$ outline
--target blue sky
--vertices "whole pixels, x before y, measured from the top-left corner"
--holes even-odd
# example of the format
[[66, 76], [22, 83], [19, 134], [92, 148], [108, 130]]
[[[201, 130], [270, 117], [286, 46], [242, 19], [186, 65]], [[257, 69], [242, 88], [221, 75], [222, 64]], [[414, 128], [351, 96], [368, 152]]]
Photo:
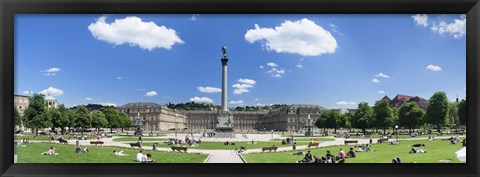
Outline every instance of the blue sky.
[[466, 61], [465, 16], [459, 15], [253, 15], [100, 15], [16, 15], [15, 20], [15, 93], [26, 95], [28, 91], [49, 94], [68, 106], [92, 103], [122, 105], [131, 102], [181, 103], [189, 101], [221, 103], [221, 48], [225, 43], [228, 47], [228, 97], [231, 107], [243, 105], [296, 104], [317, 104], [329, 108], [355, 108], [359, 102], [367, 102], [371, 105], [385, 95], [392, 98], [398, 94], [418, 96], [428, 99], [436, 91], [445, 91], [449, 99], [465, 98], [466, 80]]

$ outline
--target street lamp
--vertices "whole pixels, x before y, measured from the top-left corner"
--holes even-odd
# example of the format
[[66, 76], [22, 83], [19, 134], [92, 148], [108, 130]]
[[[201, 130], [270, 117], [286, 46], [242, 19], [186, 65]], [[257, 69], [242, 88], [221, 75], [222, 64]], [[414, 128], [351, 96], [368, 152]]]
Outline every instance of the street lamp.
[[396, 140], [398, 144], [398, 125], [395, 125], [396, 135]]
[[272, 138], [271, 139], [273, 140], [273, 132], [274, 130], [272, 128], [271, 133], [272, 133], [271, 136]]

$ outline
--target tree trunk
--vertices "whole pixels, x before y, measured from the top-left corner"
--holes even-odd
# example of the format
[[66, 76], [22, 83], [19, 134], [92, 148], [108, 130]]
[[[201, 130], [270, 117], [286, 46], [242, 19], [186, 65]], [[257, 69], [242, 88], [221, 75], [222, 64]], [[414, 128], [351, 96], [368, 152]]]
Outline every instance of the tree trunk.
[[109, 128], [111, 129], [111, 133], [113, 133], [113, 128]]
[[337, 132], [336, 133], [337, 128], [335, 126], [334, 131], [335, 135]]
[[386, 132], [386, 127], [384, 125], [383, 130], [383, 134], [387, 133]]
[[440, 125], [437, 125], [437, 132], [440, 133], [441, 133], [441, 129]]
[[362, 128], [363, 135], [364, 134], [366, 133], [366, 128]]

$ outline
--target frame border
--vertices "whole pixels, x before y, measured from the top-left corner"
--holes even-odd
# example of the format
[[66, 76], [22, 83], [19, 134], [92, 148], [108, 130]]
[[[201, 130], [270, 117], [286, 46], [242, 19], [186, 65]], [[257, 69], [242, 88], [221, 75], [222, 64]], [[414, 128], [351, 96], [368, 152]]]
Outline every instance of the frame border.
[[[480, 117], [479, 106], [480, 94], [479, 96], [480, 56], [479, 46], [480, 38], [480, 5], [479, 0], [332, 0], [246, 0], [242, 1], [232, 0], [104, 0], [98, 1], [94, 0], [0, 0], [1, 25], [0, 58], [0, 86], [0, 106], [0, 132], [4, 133], [0, 137], [0, 175], [5, 176], [155, 176], [234, 176], [316, 176], [320, 175], [349, 176], [353, 175], [366, 176], [404, 176], [409, 175], [432, 176], [479, 176], [478, 163], [480, 158], [478, 136], [480, 124], [477, 118]], [[330, 165], [311, 167], [312, 164], [241, 164], [184, 164], [53, 164], [13, 164], [13, 103], [14, 81], [14, 20], [15, 14], [121, 14], [127, 14], [234, 14], [275, 14], [279, 13], [290, 14], [412, 14], [422, 13], [435, 14], [441, 13], [448, 14], [467, 14], [467, 63], [466, 67], [467, 75], [467, 135], [472, 141], [467, 144], [467, 164], [348, 164], [348, 171], [345, 167], [338, 165]]]

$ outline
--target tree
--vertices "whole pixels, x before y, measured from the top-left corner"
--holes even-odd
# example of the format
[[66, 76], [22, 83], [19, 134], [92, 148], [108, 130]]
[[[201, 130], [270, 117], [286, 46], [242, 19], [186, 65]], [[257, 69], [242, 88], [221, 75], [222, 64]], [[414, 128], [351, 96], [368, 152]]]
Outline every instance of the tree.
[[60, 114], [59, 118], [57, 119], [52, 120], [53, 126], [56, 127], [60, 127], [61, 129], [61, 133], [62, 135], [65, 134], [65, 128], [68, 127], [73, 127], [71, 126], [73, 118], [71, 114], [69, 114], [69, 110], [62, 104], [60, 104], [58, 108], [58, 111]]
[[435, 92], [433, 96], [430, 98], [426, 113], [425, 122], [426, 123], [438, 126], [437, 127], [437, 131], [440, 132], [441, 130], [441, 126], [442, 124], [446, 124], [448, 121], [448, 99], [445, 93], [446, 92]]
[[123, 133], [124, 128], [128, 128], [132, 126], [132, 121], [125, 113], [119, 112], [118, 111], [118, 116], [120, 120], [121, 124], [122, 131]]
[[322, 113], [320, 117], [315, 123], [315, 125], [319, 128], [334, 128], [334, 132], [336, 133], [336, 129], [341, 127], [341, 121], [339, 112], [336, 110], [329, 110], [329, 111]]
[[87, 108], [83, 106], [79, 106], [75, 109], [74, 114], [74, 119], [73, 117], [74, 123], [74, 127], [77, 128], [81, 128], [81, 134], [83, 134], [85, 128], [90, 128], [91, 126], [91, 120], [89, 112]]
[[14, 106], [13, 110], [14, 108], [14, 125], [17, 126], [21, 126], [22, 124], [22, 117], [16, 108]]
[[44, 99], [44, 95], [40, 94], [33, 94], [29, 99], [29, 105], [27, 108], [24, 113], [25, 125], [27, 128], [31, 128], [35, 130], [36, 135], [38, 135], [38, 129], [41, 128], [51, 127], [52, 125], [47, 115], [46, 114], [46, 105]]
[[389, 100], [380, 100], [376, 102], [374, 108], [373, 106], [374, 114], [374, 125], [377, 127], [383, 127], [383, 132], [385, 135], [386, 131], [387, 126], [388, 127], [392, 127], [394, 122], [393, 119], [393, 115], [392, 110], [389, 105]]
[[467, 115], [467, 105], [466, 100], [462, 99], [459, 104], [458, 107], [458, 111], [459, 125], [466, 125]]
[[96, 128], [97, 131], [97, 133], [99, 128], [107, 127], [108, 126], [108, 122], [103, 112], [98, 110], [95, 110], [91, 112], [91, 123], [93, 128]]
[[120, 128], [122, 126], [120, 118], [119, 118], [117, 110], [116, 110], [113, 108], [107, 108], [103, 110], [104, 115], [108, 122], [108, 126], [107, 127], [111, 129], [111, 132], [113, 132], [113, 128]]
[[366, 128], [370, 128], [371, 125], [373, 120], [372, 121], [374, 112], [372, 108], [365, 102], [363, 102], [358, 104], [358, 108], [353, 117], [352, 126], [353, 127], [362, 129], [363, 134], [364, 133], [366, 132]]
[[393, 121], [392, 126], [393, 124], [392, 129], [394, 132], [394, 125], [399, 125], [399, 116], [398, 114], [399, 108], [395, 107], [390, 108], [392, 109], [392, 123]]
[[67, 122], [62, 114], [58, 109], [52, 108], [47, 110], [47, 114], [50, 119], [52, 123], [52, 130], [53, 130], [58, 127], [59, 128], [63, 129], [67, 124], [66, 122]]
[[399, 116], [399, 122], [400, 126], [407, 127], [409, 128], [409, 133], [411, 133], [412, 129], [414, 130], [416, 126], [417, 126], [421, 125], [423, 116], [425, 115], [425, 112], [414, 102], [410, 102], [403, 104], [400, 108], [398, 112]]
[[460, 103], [455, 102], [451, 102], [450, 101], [448, 109], [449, 107], [448, 113], [450, 114], [448, 115], [449, 119], [447, 119], [449, 124], [453, 124], [457, 125], [459, 124], [458, 115], [458, 104]]

